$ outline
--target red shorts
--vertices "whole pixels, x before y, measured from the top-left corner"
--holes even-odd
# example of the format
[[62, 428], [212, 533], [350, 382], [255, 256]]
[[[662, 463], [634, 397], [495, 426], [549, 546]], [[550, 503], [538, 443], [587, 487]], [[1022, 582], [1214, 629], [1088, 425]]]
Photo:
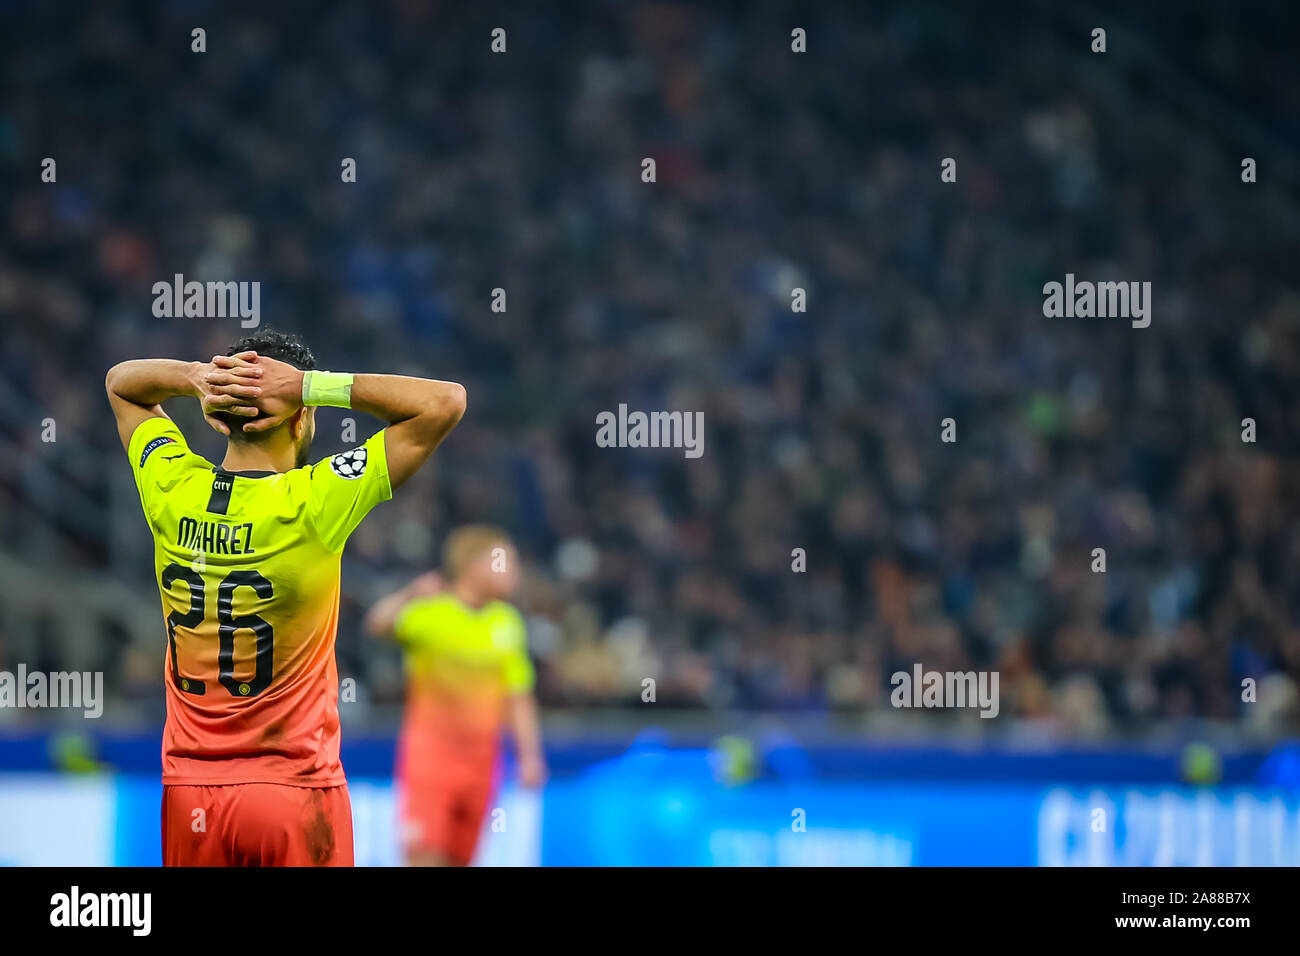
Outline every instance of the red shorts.
[[162, 842], [164, 866], [354, 866], [351, 808], [347, 785], [324, 788], [309, 788], [278, 784], [254, 783], [213, 786], [164, 785], [162, 808]]
[[473, 857], [485, 814], [493, 792], [491, 770], [485, 773], [440, 774], [435, 780], [425, 777], [415, 781], [403, 780], [399, 783], [403, 840], [407, 852], [431, 851], [446, 857], [453, 865], [467, 865]]

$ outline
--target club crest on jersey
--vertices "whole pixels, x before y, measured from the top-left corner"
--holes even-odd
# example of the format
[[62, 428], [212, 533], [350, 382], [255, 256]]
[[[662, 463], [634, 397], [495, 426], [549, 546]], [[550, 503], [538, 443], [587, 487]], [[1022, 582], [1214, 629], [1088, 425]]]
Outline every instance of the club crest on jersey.
[[367, 460], [367, 449], [363, 447], [358, 447], [333, 456], [330, 460], [330, 468], [337, 475], [348, 480], [360, 478], [364, 473]]
[[140, 460], [139, 467], [143, 468], [144, 465], [149, 456], [158, 448], [169, 443], [175, 443], [175, 439], [167, 436], [161, 436], [150, 441], [143, 450]]

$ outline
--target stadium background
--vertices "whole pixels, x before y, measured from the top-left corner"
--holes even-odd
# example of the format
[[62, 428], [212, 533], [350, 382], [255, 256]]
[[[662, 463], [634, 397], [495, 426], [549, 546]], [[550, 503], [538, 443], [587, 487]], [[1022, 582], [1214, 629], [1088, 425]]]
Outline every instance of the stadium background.
[[[361, 862], [392, 862], [388, 780], [401, 685], [398, 659], [360, 633], [367, 604], [431, 564], [450, 526], [487, 519], [511, 530], [528, 565], [524, 593], [553, 774], [542, 797], [505, 793], [511, 828], [485, 842], [488, 859], [530, 863], [1300, 863], [1296, 680], [1300, 677], [1297, 328], [1297, 11], [1283, 4], [980, 4], [764, 4], [578, 3], [541, 7], [405, 2], [111, 4], [75, 8], [8, 1], [0, 34], [0, 669], [103, 671], [105, 715], [0, 709], [0, 863], [156, 861], [162, 633], [147, 534], [101, 389], [105, 369], [126, 357], [210, 357], [239, 335], [237, 319], [155, 319], [150, 287], [171, 277], [262, 282], [262, 322], [303, 333], [325, 367], [426, 374], [465, 382], [471, 410], [431, 469], [363, 523], [346, 553], [338, 664], [360, 695], [342, 708]], [[1000, 717], [893, 710], [888, 675], [919, 662], [931, 670], [996, 669], [1002, 677]], [[1153, 324], [1043, 318], [1041, 286], [1066, 274], [1153, 282]], [[704, 411], [704, 455], [596, 447], [594, 416], [618, 407]], [[173, 410], [201, 452], [220, 449], [192, 407]], [[322, 410], [316, 450], [339, 450], [341, 412]], [[958, 159], [958, 183], [940, 183], [940, 159]], [[807, 29], [809, 53], [790, 52], [791, 28]], [[489, 53], [492, 28], [507, 29], [508, 53]], [[938, 441], [943, 417], [958, 421], [958, 443]], [[1241, 182], [1242, 157], [1258, 160], [1259, 183]], [[791, 313], [791, 288], [808, 289], [808, 312]], [[1090, 831], [1095, 807], [1110, 808], [1106, 835]], [[189, 52], [193, 27], [206, 28], [208, 53]], [[658, 183], [640, 182], [644, 156], [657, 158]], [[1092, 548], [1107, 549], [1107, 573], [1089, 572]], [[346, 156], [358, 160], [358, 183], [339, 182]], [[1108, 29], [1108, 52], [1089, 52], [1096, 26]], [[58, 160], [57, 183], [39, 181], [44, 157]], [[1258, 442], [1242, 444], [1242, 418], [1257, 420]], [[642, 678], [656, 678], [657, 702], [641, 702]], [[1255, 704], [1239, 699], [1245, 677], [1260, 686]], [[807, 811], [807, 834], [791, 835], [794, 810]], [[807, 572], [791, 573], [794, 547], [806, 549]], [[491, 311], [492, 289], [507, 290], [507, 312]]]

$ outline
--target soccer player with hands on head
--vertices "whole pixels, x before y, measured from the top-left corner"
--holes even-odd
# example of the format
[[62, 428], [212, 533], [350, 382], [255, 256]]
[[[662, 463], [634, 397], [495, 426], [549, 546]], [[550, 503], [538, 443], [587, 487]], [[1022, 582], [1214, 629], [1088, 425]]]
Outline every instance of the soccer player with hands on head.
[[[456, 383], [395, 375], [334, 373], [316, 370], [312, 352], [296, 337], [263, 328], [205, 364], [151, 358], [124, 362], [109, 370], [105, 386], [155, 544], [155, 571], [162, 599], [166, 638], [162, 829], [164, 865], [352, 865], [353, 853], [350, 804], [339, 754], [338, 681], [334, 650], [338, 620], [341, 551], [351, 533], [371, 510], [414, 474], [465, 414], [465, 390]], [[388, 424], [361, 445], [308, 465], [317, 405], [345, 407], [371, 414]], [[219, 466], [192, 451], [161, 403], [177, 396], [198, 398], [206, 421], [228, 440]]]

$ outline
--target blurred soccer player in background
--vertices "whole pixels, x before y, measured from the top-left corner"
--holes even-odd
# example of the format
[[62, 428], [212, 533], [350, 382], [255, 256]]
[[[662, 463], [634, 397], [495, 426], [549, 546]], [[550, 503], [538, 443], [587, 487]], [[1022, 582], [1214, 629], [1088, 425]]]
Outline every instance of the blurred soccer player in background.
[[[124, 362], [110, 369], [105, 385], [155, 543], [155, 562], [168, 638], [165, 672], [167, 715], [163, 739], [162, 841], [164, 865], [352, 865], [353, 859], [351, 808], [340, 756], [336, 644], [342, 548], [363, 517], [411, 477], [463, 416], [465, 392], [458, 384], [407, 377], [315, 371], [313, 354], [296, 338], [266, 328], [205, 363], [147, 359]], [[390, 423], [361, 446], [306, 466], [317, 404], [354, 408]], [[181, 395], [200, 399], [207, 422], [229, 439], [219, 467], [193, 452], [160, 403]]]
[[546, 772], [533, 689], [534, 673], [527, 651], [524, 621], [508, 600], [518, 581], [516, 550], [507, 535], [498, 528], [477, 525], [461, 527], [450, 534], [444, 547], [443, 568], [447, 580], [432, 571], [379, 602], [367, 616], [367, 630], [378, 636], [393, 636], [402, 646], [406, 659], [407, 701], [398, 753], [397, 777], [400, 791], [403, 835], [409, 865], [466, 865], [471, 861], [492, 791], [503, 724], [509, 723], [515, 742], [521, 783], [529, 788], [542, 785]]

